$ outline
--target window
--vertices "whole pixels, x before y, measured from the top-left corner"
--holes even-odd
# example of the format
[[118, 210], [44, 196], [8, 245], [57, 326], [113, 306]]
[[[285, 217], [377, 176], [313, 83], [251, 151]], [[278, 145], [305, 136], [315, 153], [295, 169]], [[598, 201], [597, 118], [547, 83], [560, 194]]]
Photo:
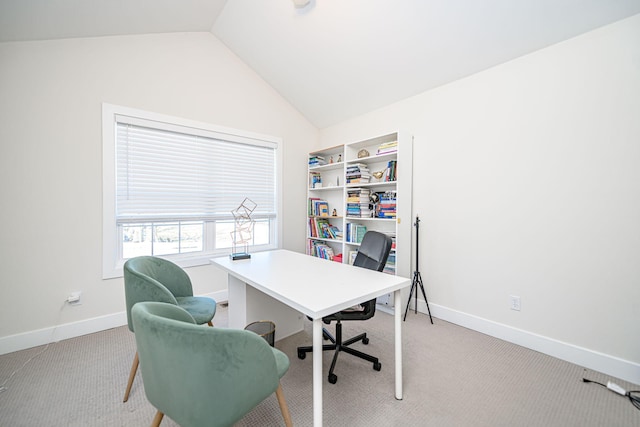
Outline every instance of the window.
[[246, 197], [258, 205], [250, 217], [255, 221], [249, 246], [251, 251], [276, 248], [278, 243], [279, 179], [279, 139], [111, 105], [103, 104], [104, 208], [103, 231], [104, 245], [103, 278], [121, 276], [121, 266], [127, 258], [143, 255], [154, 255], [168, 258], [184, 266], [206, 264], [210, 257], [230, 253], [235, 224], [232, 212]]

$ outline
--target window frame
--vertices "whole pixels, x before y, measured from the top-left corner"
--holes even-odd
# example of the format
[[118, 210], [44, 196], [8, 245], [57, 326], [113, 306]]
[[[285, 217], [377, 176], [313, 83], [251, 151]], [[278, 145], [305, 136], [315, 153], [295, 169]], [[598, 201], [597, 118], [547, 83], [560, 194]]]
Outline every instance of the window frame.
[[[280, 138], [216, 125], [112, 104], [102, 103], [103, 186], [103, 238], [102, 275], [103, 279], [122, 277], [122, 268], [126, 260], [122, 258], [122, 239], [121, 230], [116, 223], [116, 130], [117, 116], [124, 116], [207, 131], [229, 136], [229, 140], [240, 138], [247, 138], [275, 144], [276, 170], [276, 218], [270, 223], [274, 226], [270, 228], [271, 244], [261, 246], [259, 250], [270, 250], [279, 248], [282, 241], [282, 178], [283, 160], [282, 139]], [[229, 247], [212, 251], [166, 255], [161, 257], [172, 260], [182, 267], [188, 267], [208, 264], [213, 257], [225, 255], [230, 253]], [[204, 228], [215, 227], [215, 223], [205, 223]], [[213, 237], [205, 232], [204, 240]], [[212, 243], [208, 241], [203, 244]]]

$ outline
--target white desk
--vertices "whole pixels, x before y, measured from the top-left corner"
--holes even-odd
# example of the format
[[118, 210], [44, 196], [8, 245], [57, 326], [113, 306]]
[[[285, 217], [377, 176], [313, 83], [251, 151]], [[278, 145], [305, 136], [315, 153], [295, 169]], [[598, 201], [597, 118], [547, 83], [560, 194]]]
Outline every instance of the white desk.
[[[401, 289], [410, 286], [410, 279], [377, 272], [285, 250], [277, 250], [252, 254], [250, 259], [233, 261], [226, 257], [212, 259], [212, 263], [228, 272], [229, 298], [229, 326], [233, 328], [243, 328], [252, 321], [269, 319], [276, 323], [276, 335], [281, 337], [302, 330], [303, 314], [313, 319], [313, 386], [314, 426], [322, 426], [322, 387], [324, 380], [322, 373], [322, 317], [388, 293], [394, 292], [395, 320], [395, 399], [403, 399], [402, 390]], [[282, 334], [281, 329], [286, 327], [290, 328]]]

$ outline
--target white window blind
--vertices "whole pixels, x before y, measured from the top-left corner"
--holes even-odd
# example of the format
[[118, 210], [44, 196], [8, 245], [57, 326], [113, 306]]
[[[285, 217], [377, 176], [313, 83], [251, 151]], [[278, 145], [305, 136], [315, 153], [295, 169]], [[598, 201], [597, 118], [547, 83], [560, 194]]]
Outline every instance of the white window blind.
[[234, 218], [231, 213], [247, 196], [258, 206], [251, 216], [256, 219], [276, 216], [276, 145], [272, 142], [231, 135], [123, 116], [116, 116], [116, 220], [118, 224], [153, 221], [186, 220], [221, 220]]

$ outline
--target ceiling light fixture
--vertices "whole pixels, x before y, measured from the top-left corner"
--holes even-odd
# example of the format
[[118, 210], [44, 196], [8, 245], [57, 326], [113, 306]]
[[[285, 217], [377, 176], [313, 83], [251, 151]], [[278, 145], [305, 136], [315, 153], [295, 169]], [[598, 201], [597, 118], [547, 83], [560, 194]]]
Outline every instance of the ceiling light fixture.
[[312, 0], [292, 0], [296, 8], [303, 8], [307, 6], [310, 2]]

